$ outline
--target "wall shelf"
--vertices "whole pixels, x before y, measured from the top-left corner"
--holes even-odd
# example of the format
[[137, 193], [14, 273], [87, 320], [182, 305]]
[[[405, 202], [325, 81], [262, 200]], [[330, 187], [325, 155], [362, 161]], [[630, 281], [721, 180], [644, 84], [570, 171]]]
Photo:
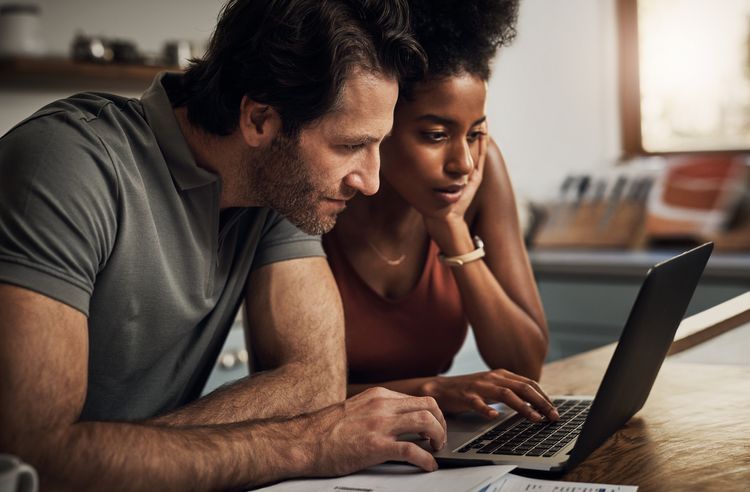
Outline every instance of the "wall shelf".
[[0, 59], [0, 89], [50, 89], [76, 87], [89, 88], [127, 87], [144, 89], [149, 85], [156, 74], [162, 71], [179, 71], [178, 67], [155, 66], [120, 64], [103, 64], [75, 61], [63, 58], [13, 58], [9, 59]]

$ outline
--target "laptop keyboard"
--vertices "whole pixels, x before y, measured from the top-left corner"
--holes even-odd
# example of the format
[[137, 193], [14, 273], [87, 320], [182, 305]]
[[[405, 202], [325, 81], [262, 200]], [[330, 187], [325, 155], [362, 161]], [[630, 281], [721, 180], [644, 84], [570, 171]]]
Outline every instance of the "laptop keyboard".
[[578, 436], [588, 413], [592, 400], [556, 399], [553, 403], [557, 408], [560, 418], [557, 422], [532, 423], [519, 415], [514, 416], [511, 420], [500, 423], [473, 441], [458, 450], [459, 453], [472, 452], [484, 454], [549, 457], [555, 454]]

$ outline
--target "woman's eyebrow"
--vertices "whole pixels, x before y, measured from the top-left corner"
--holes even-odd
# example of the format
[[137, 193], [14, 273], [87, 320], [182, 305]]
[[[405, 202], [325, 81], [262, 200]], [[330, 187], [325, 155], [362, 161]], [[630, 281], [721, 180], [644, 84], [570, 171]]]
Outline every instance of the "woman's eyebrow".
[[[456, 125], [456, 121], [453, 119], [433, 114], [424, 114], [417, 118], [418, 121], [427, 121], [448, 126], [452, 126]], [[475, 126], [482, 123], [487, 119], [486, 115], [473, 122], [470, 126]]]
[[423, 114], [416, 119], [419, 121], [427, 121], [448, 126], [454, 125], [457, 123], [452, 119], [432, 114]]
[[485, 122], [487, 118], [487, 116], [485, 115], [474, 122], [471, 126], [475, 126]]

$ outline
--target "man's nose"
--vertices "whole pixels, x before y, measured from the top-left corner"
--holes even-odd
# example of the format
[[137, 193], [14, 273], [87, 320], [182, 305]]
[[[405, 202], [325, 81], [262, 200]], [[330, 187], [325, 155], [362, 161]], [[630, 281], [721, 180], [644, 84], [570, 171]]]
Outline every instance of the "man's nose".
[[358, 168], [347, 175], [344, 181], [346, 185], [368, 196], [375, 194], [379, 188], [380, 153], [377, 149], [373, 152], [368, 152], [364, 160], [359, 164]]

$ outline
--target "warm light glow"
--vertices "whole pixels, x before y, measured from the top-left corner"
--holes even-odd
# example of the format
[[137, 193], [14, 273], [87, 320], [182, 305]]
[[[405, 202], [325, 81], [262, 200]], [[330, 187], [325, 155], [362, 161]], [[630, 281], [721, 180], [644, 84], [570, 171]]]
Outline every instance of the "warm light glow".
[[750, 0], [638, 0], [638, 11], [642, 130], [643, 147], [649, 151], [750, 149]]

